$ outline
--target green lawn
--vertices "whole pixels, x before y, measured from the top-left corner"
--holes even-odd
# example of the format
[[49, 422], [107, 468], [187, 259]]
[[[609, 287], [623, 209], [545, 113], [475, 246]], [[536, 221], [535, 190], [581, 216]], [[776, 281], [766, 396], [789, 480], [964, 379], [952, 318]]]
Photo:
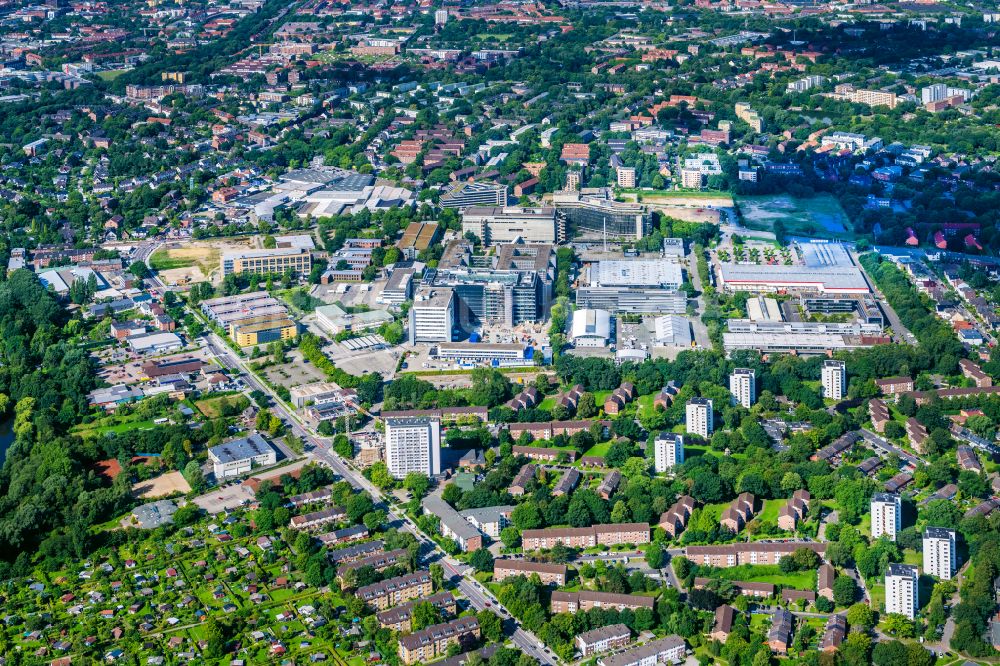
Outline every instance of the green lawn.
[[606, 442], [604, 443], [596, 444], [586, 451], [583, 455], [586, 456], [593, 456], [604, 457], [607, 453], [611, 446], [611, 442]]
[[121, 433], [136, 430], [151, 430], [155, 425], [152, 420], [138, 420], [135, 415], [123, 417], [112, 416], [104, 418], [89, 424], [81, 424], [73, 428], [72, 432], [84, 439], [109, 433]]
[[728, 580], [769, 583], [797, 589], [815, 589], [816, 581], [816, 571], [803, 571], [787, 573], [782, 572], [778, 565], [741, 565], [736, 567], [732, 567], [714, 572], [711, 576], [715, 578], [723, 578]]
[[196, 401], [195, 405], [198, 410], [207, 417], [212, 418], [217, 418], [222, 416], [220, 408], [224, 402], [229, 403], [235, 412], [243, 411], [249, 404], [249, 400], [241, 394], [235, 393], [229, 393]]
[[105, 81], [112, 81], [120, 76], [126, 72], [131, 70], [125, 69], [120, 69], [116, 70], [113, 70], [98, 72], [98, 77]]
[[[685, 458], [690, 458], [705, 455], [710, 455], [718, 457], [723, 457], [723, 452], [713, 450], [708, 446], [704, 446], [692, 445], [685, 443], [684, 449], [685, 453]], [[739, 460], [746, 459], [746, 453], [732, 453], [730, 457]], [[685, 430], [683, 425], [679, 425], [672, 431], [680, 434], [684, 434]]]
[[743, 580], [748, 580], [752, 582], [759, 582], [770, 583], [798, 589], [814, 589], [816, 584], [816, 571], [806, 571], [787, 573], [787, 574], [780, 571], [777, 566], [773, 566], [777, 571], [773, 573], [765, 573], [755, 574]]
[[197, 263], [194, 258], [190, 258], [170, 257], [166, 248], [161, 248], [148, 258], [148, 265], [152, 270], [159, 271], [193, 267]]
[[879, 611], [884, 607], [885, 599], [885, 589], [884, 584], [876, 584], [874, 585], [868, 585], [868, 589], [872, 600], [872, 608], [877, 611]]
[[761, 522], [765, 522], [773, 524], [777, 523], [779, 512], [784, 505], [787, 504], [787, 500], [764, 500], [764, 504], [763, 508], [757, 517]]

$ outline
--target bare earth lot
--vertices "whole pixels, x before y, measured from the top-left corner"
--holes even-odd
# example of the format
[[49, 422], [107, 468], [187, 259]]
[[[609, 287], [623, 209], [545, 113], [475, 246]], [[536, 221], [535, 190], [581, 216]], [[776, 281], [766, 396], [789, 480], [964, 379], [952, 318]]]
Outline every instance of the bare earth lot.
[[218, 283], [221, 279], [220, 258], [223, 252], [256, 247], [256, 237], [245, 240], [229, 239], [221, 240], [187, 241], [170, 243], [157, 250], [149, 259], [150, 267], [158, 271], [161, 279], [168, 285], [182, 285], [207, 280]]
[[187, 494], [192, 489], [180, 472], [172, 471], [151, 479], [133, 484], [132, 493], [137, 497], [145, 499], [150, 499], [168, 496], [177, 493]]

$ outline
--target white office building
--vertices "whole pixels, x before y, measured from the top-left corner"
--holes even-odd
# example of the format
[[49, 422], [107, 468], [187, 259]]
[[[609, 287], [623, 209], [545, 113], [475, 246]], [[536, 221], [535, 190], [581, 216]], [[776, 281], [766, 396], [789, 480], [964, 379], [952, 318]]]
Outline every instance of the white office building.
[[871, 522], [871, 536], [874, 540], [886, 535], [891, 541], [896, 541], [896, 535], [901, 528], [901, 502], [899, 494], [889, 493], [875, 493], [870, 502]]
[[688, 433], [695, 434], [707, 439], [710, 437], [713, 431], [713, 403], [711, 399], [701, 398], [693, 398], [686, 403], [686, 429]]
[[238, 476], [249, 472], [255, 468], [264, 467], [276, 464], [276, 452], [261, 435], [254, 433], [248, 437], [234, 440], [209, 448], [208, 453], [209, 459], [213, 465], [213, 471], [217, 480]]
[[731, 374], [729, 380], [729, 387], [735, 404], [739, 404], [748, 409], [756, 402], [756, 385], [755, 370], [746, 368], [735, 368]]
[[674, 466], [684, 462], [684, 443], [682, 435], [669, 432], [662, 432], [656, 438], [654, 444], [654, 459], [655, 471], [658, 473], [663, 473], [671, 471]]
[[918, 571], [916, 566], [894, 563], [890, 563], [885, 578], [885, 598], [886, 612], [900, 614], [912, 620], [916, 615], [918, 604]]
[[386, 461], [389, 471], [395, 478], [402, 479], [410, 472], [417, 472], [431, 476], [441, 474], [440, 431], [440, 421], [434, 418], [420, 417], [391, 417], [385, 419], [385, 451]]
[[845, 396], [847, 388], [847, 379], [846, 366], [844, 362], [835, 360], [826, 360], [823, 365], [821, 378], [822, 378], [823, 397], [828, 399], [841, 400]]
[[417, 292], [409, 312], [410, 334], [410, 342], [451, 342], [455, 320], [455, 292], [449, 288], [424, 288]]
[[923, 539], [923, 568], [925, 573], [943, 580], [950, 580], [956, 569], [956, 534], [955, 530], [937, 527], [927, 527], [924, 532]]

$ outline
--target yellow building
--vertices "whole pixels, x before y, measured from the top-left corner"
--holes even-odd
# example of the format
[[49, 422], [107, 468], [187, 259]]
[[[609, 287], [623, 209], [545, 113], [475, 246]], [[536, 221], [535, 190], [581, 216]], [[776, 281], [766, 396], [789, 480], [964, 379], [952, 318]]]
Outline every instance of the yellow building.
[[229, 332], [231, 337], [239, 347], [244, 347], [269, 343], [274, 341], [294, 338], [298, 332], [297, 324], [289, 317], [273, 316], [261, 316], [241, 320], [231, 324]]
[[309, 273], [311, 269], [311, 253], [305, 248], [279, 248], [277, 249], [251, 250], [225, 253], [221, 259], [221, 267], [223, 276], [246, 273], [263, 274], [282, 274], [290, 268], [295, 274], [301, 275]]
[[431, 626], [419, 631], [398, 638], [398, 654], [402, 663], [408, 666], [421, 662], [427, 662], [446, 654], [450, 645], [457, 644], [464, 650], [469, 649], [477, 643], [480, 636], [480, 628], [476, 617], [470, 616]]

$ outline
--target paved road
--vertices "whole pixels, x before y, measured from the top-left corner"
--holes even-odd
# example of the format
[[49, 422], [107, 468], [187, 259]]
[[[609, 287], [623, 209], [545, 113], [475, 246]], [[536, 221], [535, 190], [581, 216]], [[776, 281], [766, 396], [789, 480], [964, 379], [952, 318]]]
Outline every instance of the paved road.
[[825, 534], [827, 526], [831, 524], [837, 524], [839, 520], [839, 515], [837, 511], [831, 511], [822, 518], [818, 530], [817, 537], [817, 541], [822, 542], [826, 542]]
[[912, 345], [917, 345], [917, 340], [913, 334], [907, 329], [893, 309], [889, 304], [887, 300], [864, 269], [859, 260], [859, 254], [855, 251], [851, 251], [850, 254], [880, 305], [888, 320], [889, 325], [895, 334], [897, 341], [904, 341]]
[[307, 446], [306, 457], [323, 462], [355, 487], [368, 493], [374, 501], [386, 507], [388, 520], [410, 532], [435, 554], [430, 560], [438, 559], [451, 578], [476, 610], [490, 609], [498, 612], [511, 639], [520, 649], [540, 663], [555, 666], [560, 663], [555, 655], [547, 652], [539, 639], [521, 627], [511, 615], [480, 582], [471, 577], [469, 568], [448, 557], [435, 542], [424, 535], [408, 516], [396, 514], [391, 508], [391, 504], [378, 488], [350, 466], [331, 450], [329, 441], [317, 437], [299, 421], [296, 415], [289, 411], [271, 389], [260, 381], [248, 370], [243, 362], [213, 331], [207, 334], [207, 348], [223, 366], [239, 372], [249, 388], [262, 391], [273, 398], [272, 409]]
[[884, 438], [869, 430], [861, 428], [860, 432], [864, 440], [878, 451], [887, 455], [894, 454], [902, 460], [916, 467], [927, 465], [927, 461], [916, 455], [906, 451], [893, 444]]
[[964, 574], [969, 566], [968, 561], [956, 574], [953, 580], [957, 589], [948, 602], [950, 609], [942, 634], [942, 639], [936, 644], [939, 654], [950, 650], [950, 642], [955, 630], [955, 623], [953, 615], [954, 609], [960, 600], [960, 590], [962, 586]]
[[698, 270], [697, 256], [689, 249], [689, 253], [686, 255], [688, 276], [693, 286], [698, 293], [696, 299], [696, 316], [691, 318], [691, 322], [694, 339], [698, 346], [707, 349], [712, 349], [712, 343], [705, 325], [701, 320], [701, 316], [705, 311], [705, 305], [703, 293], [703, 287]]

